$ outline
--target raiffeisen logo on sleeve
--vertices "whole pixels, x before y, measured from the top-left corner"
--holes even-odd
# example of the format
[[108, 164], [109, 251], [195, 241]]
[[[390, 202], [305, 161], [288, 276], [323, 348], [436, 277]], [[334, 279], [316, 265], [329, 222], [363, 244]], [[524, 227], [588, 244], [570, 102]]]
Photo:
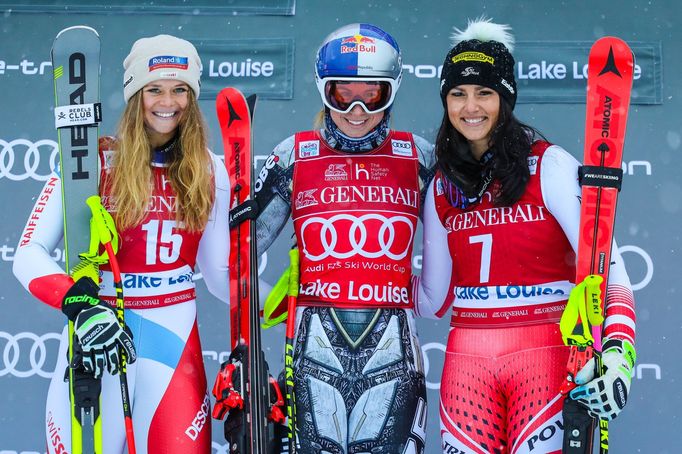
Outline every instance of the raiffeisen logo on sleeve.
[[188, 69], [188, 57], [172, 56], [157, 56], [151, 58], [148, 64], [148, 68], [150, 72], [156, 70], [166, 68], [173, 68], [185, 70]]

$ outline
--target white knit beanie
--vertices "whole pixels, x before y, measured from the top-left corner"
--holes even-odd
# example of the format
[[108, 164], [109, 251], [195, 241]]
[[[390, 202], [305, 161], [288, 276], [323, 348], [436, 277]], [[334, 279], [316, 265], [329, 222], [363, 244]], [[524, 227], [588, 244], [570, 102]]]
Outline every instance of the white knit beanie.
[[153, 37], [139, 39], [133, 45], [129, 54], [123, 62], [124, 72], [123, 84], [125, 103], [129, 100], [136, 92], [150, 82], [161, 79], [168, 79], [177, 80], [187, 83], [192, 89], [198, 99], [200, 92], [200, 82], [201, 62], [196, 49], [190, 42], [170, 35], [158, 35]]

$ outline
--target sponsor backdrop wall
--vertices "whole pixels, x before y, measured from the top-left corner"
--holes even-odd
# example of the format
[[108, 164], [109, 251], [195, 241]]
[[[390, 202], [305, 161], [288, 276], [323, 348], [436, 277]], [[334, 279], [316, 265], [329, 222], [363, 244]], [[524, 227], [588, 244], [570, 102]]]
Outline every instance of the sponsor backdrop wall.
[[[516, 74], [519, 84], [518, 116], [581, 159], [583, 138], [585, 66], [589, 45], [597, 38], [611, 33], [629, 41], [637, 56], [636, 78], [624, 157], [625, 182], [619, 207], [616, 235], [635, 289], [638, 321], [638, 365], [628, 408], [612, 426], [611, 444], [613, 453], [667, 454], [680, 452], [679, 414], [682, 403], [678, 383], [682, 370], [678, 347], [682, 341], [682, 317], [679, 255], [682, 202], [679, 155], [682, 142], [682, 112], [679, 45], [682, 41], [682, 9], [676, 0], [645, 2], [630, 0], [597, 2], [491, 1], [451, 1], [409, 2], [277, 0], [135, 2], [131, 1], [66, 1], [24, 2], [0, 0], [0, 205], [2, 212], [0, 235], [0, 453], [45, 453], [43, 433], [44, 403], [49, 379], [54, 372], [58, 333], [65, 322], [62, 314], [34, 300], [17, 282], [11, 272], [13, 255], [22, 229], [38, 193], [57, 156], [52, 114], [53, 92], [49, 54], [53, 37], [64, 27], [80, 24], [93, 26], [102, 39], [102, 98], [104, 117], [102, 133], [112, 134], [122, 107], [122, 61], [136, 38], [168, 32], [195, 42], [203, 62], [201, 105], [211, 128], [212, 148], [222, 154], [213, 98], [221, 87], [231, 85], [261, 95], [255, 118], [255, 145], [259, 166], [276, 143], [297, 130], [308, 128], [321, 105], [312, 72], [316, 47], [330, 31], [349, 22], [371, 21], [391, 32], [402, 47], [404, 59], [403, 82], [392, 117], [396, 128], [413, 131], [432, 141], [441, 116], [437, 77], [453, 26], [465, 27], [467, 19], [484, 13], [513, 27], [518, 42]], [[200, 326], [209, 384], [228, 353], [227, 308], [208, 294], [202, 282], [198, 282]], [[439, 453], [437, 392], [448, 322], [418, 321], [428, 373], [429, 394], [428, 453]], [[284, 267], [290, 228], [262, 259], [262, 278], [272, 284]], [[267, 355], [274, 369], [281, 368], [284, 330], [279, 327], [264, 333]], [[220, 423], [213, 423], [213, 452], [227, 452]], [[556, 428], [550, 425], [537, 435], [543, 438], [552, 437]], [[415, 273], [420, 271], [420, 250], [417, 246], [413, 262]], [[53, 258], [62, 262], [62, 249], [57, 249]]]

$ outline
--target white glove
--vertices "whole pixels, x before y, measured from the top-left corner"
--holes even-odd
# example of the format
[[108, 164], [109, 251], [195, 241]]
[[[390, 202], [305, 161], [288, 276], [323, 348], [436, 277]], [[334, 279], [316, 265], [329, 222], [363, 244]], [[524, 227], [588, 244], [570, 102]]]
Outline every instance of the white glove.
[[594, 357], [576, 374], [575, 383], [579, 386], [571, 391], [570, 397], [586, 406], [590, 415], [596, 418], [607, 420], [611, 420], [617, 417], [626, 404], [630, 388], [636, 355], [634, 347], [627, 341], [612, 338], [604, 343], [604, 350], [602, 354], [602, 370], [600, 375], [595, 379], [596, 363]]
[[113, 375], [119, 372], [121, 360], [119, 353], [119, 348], [123, 349], [128, 363], [133, 363], [136, 359], [136, 354], [131, 335], [127, 328], [124, 330], [120, 325], [112, 308], [102, 303], [83, 310], [77, 315], [74, 325], [74, 329], [80, 348], [79, 354], [82, 355], [82, 362], [86, 372], [92, 373], [95, 378], [101, 377], [105, 368]]

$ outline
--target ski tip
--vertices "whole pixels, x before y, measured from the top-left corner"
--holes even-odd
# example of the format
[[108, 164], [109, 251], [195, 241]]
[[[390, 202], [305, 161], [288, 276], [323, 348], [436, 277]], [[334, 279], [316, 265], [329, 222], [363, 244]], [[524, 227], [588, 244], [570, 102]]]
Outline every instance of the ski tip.
[[254, 93], [246, 97], [246, 101], [248, 106], [251, 113], [255, 110], [255, 107], [257, 99], [257, 94]]
[[596, 47], [600, 45], [605, 45], [614, 46], [618, 48], [626, 48], [630, 53], [631, 51], [629, 46], [626, 41], [621, 38], [614, 36], [605, 36], [598, 39], [594, 42], [593, 47]]
[[224, 88], [220, 90], [219, 95], [225, 96], [226, 97], [232, 94], [238, 93], [242, 95], [241, 91], [234, 87], [228, 86], [230, 87], [224, 87]]
[[75, 26], [67, 27], [59, 32], [56, 37], [57, 38], [61, 35], [69, 31], [75, 30], [78, 29], [86, 30], [93, 33], [98, 37], [99, 37], [99, 35], [97, 31], [93, 28], [89, 26], [81, 25], [77, 25]]

